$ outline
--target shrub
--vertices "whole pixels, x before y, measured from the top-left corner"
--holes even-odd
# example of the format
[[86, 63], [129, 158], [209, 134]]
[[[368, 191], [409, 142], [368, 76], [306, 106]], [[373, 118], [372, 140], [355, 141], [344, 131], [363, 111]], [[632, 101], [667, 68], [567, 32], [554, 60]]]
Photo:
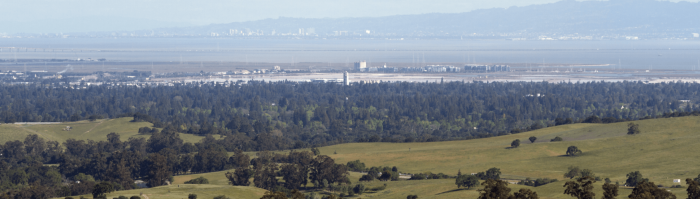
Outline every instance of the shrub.
[[443, 173], [441, 173], [435, 174], [431, 173], [426, 177], [429, 179], [446, 179], [451, 177]]
[[427, 178], [428, 177], [424, 174], [420, 173], [418, 174], [416, 174], [412, 175], [410, 179], [408, 180], [423, 180]]
[[515, 148], [519, 147], [520, 143], [520, 141], [521, 140], [517, 139], [515, 140], [511, 143], [511, 147], [514, 148]]
[[219, 195], [221, 196], [217, 196], [212, 199], [231, 199], [229, 198], [224, 195]]
[[362, 181], [369, 182], [374, 180], [374, 177], [373, 176], [368, 174], [369, 175], [365, 175], [361, 176], [362, 177], [358, 180], [362, 182], [364, 182]]
[[365, 164], [359, 161], [360, 160], [354, 160], [356, 161], [351, 161], [347, 163], [347, 166], [349, 170], [356, 171], [361, 171], [365, 170]]
[[553, 142], [558, 141], [563, 141], [563, 139], [562, 138], [557, 136], [557, 137], [554, 138], [549, 141]]
[[399, 176], [400, 176], [398, 172], [394, 171], [391, 171], [391, 181], [397, 181], [399, 180]]
[[188, 197], [188, 199], [197, 199], [197, 195], [195, 194], [189, 194]]
[[357, 184], [353, 189], [354, 193], [362, 195], [360, 194], [363, 194], [366, 188], [365, 185], [361, 184]]
[[131, 196], [130, 199], [141, 199], [141, 197], [139, 196]]
[[638, 124], [630, 123], [628, 125], [628, 133], [626, 134], [633, 135], [638, 134], [640, 133], [639, 126]]
[[199, 178], [196, 178], [185, 182], [185, 184], [209, 184], [209, 183], [208, 179], [205, 178], [200, 176]]

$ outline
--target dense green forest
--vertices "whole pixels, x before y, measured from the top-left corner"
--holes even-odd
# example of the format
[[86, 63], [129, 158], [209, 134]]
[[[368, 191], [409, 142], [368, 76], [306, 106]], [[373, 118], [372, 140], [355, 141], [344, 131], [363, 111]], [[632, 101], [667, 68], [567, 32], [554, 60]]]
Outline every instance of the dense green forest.
[[[135, 116], [137, 121], [149, 121], [159, 128], [169, 127], [172, 131], [202, 135], [220, 135], [227, 139], [220, 144], [230, 151], [240, 149], [245, 151], [299, 148], [349, 142], [411, 142], [468, 139], [514, 133], [551, 126], [562, 121], [581, 122], [589, 116], [631, 120], [659, 115], [666, 112], [691, 111], [698, 107], [680, 100], [698, 101], [699, 83], [671, 83], [647, 84], [640, 82], [592, 82], [584, 83], [510, 82], [390, 83], [342, 85], [333, 83], [307, 83], [250, 81], [222, 84], [200, 83], [171, 86], [145, 87], [123, 86], [91, 86], [86, 89], [47, 88], [36, 85], [8, 86], [0, 87], [0, 122], [38, 122], [71, 121], [89, 118]], [[142, 133], [149, 133], [156, 130], [143, 129]]]

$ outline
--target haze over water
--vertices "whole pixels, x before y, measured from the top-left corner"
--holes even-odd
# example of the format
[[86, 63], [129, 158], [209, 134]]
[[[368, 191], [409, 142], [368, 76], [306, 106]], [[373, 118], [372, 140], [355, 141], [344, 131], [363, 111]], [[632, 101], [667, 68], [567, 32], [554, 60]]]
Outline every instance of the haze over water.
[[[373, 67], [386, 63], [414, 63], [417, 67], [425, 63], [438, 63], [442, 62], [472, 64], [517, 64], [526, 63], [534, 67], [553, 64], [589, 64], [594, 65], [611, 64], [607, 68], [615, 67], [619, 69], [618, 62], [625, 69], [663, 69], [686, 70], [700, 69], [698, 61], [700, 57], [700, 40], [684, 41], [641, 40], [635, 41], [516, 41], [486, 40], [482, 41], [462, 40], [328, 40], [321, 39], [307, 40], [237, 39], [229, 38], [117, 38], [113, 39], [0, 39], [2, 50], [0, 58], [5, 60], [24, 59], [91, 59], [105, 58], [109, 61], [128, 61], [140, 62], [144, 61], [167, 62], [209, 62], [213, 61], [230, 62], [253, 62], [286, 63], [313, 62], [350, 63], [366, 59]], [[7, 47], [19, 49], [10, 51]]]

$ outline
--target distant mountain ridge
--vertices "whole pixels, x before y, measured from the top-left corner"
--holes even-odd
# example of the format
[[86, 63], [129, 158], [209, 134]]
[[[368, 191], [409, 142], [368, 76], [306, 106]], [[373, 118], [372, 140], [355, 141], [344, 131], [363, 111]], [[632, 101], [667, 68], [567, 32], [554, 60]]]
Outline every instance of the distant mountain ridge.
[[287, 33], [299, 35], [301, 28], [305, 35], [309, 33], [309, 28], [313, 28], [315, 35], [322, 36], [342, 35], [346, 30], [348, 35], [368, 35], [365, 31], [370, 30], [370, 35], [393, 36], [454, 36], [476, 34], [510, 35], [515, 36], [519, 34], [578, 34], [686, 34], [700, 29], [700, 3], [639, 0], [583, 1], [565, 0], [554, 3], [519, 7], [484, 9], [469, 12], [452, 14], [440, 13], [378, 17], [346, 18], [329, 18], [311, 19], [282, 17], [277, 19], [271, 19], [183, 28], [166, 28], [157, 30], [181, 34], [207, 34], [214, 33], [226, 35], [236, 32], [244, 32], [239, 34], [254, 35], [258, 34], [269, 35], [274, 30], [276, 34]]

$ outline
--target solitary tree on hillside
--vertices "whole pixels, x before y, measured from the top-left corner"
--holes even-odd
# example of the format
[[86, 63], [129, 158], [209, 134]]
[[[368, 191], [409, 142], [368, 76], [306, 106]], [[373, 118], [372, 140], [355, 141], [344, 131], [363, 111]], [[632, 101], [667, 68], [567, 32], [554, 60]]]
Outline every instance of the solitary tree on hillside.
[[635, 172], [631, 172], [626, 175], [628, 178], [626, 181], [625, 185], [630, 186], [637, 186], [637, 184], [642, 182], [644, 181], [648, 181], [648, 179], [644, 179], [642, 175], [639, 171], [633, 171]]
[[538, 139], [534, 136], [530, 136], [532, 137], [529, 137], [529, 141], [531, 141], [531, 143], [535, 143], [533, 142], [537, 140]]
[[626, 134], [630, 135], [640, 134], [638, 133], [640, 133], [639, 126], [638, 124], [630, 123], [628, 125], [628, 133]]
[[579, 154], [583, 152], [580, 150], [575, 146], [571, 146], [567, 148], [566, 154], [569, 156], [577, 156], [575, 155]]
[[459, 175], [456, 180], [456, 183], [455, 183], [458, 187], [458, 189], [462, 187], [466, 187], [468, 189], [479, 185], [479, 178], [473, 175]]
[[592, 199], [595, 197], [595, 193], [592, 192], [593, 187], [592, 184], [596, 182], [595, 181], [592, 177], [588, 176], [584, 177], [580, 177], [577, 181], [570, 181], [565, 183], [564, 187], [566, 187], [564, 194], [566, 194], [570, 195], [579, 199]]
[[511, 144], [512, 149], [513, 148], [517, 148], [520, 144], [520, 140], [518, 139], [514, 140]]

